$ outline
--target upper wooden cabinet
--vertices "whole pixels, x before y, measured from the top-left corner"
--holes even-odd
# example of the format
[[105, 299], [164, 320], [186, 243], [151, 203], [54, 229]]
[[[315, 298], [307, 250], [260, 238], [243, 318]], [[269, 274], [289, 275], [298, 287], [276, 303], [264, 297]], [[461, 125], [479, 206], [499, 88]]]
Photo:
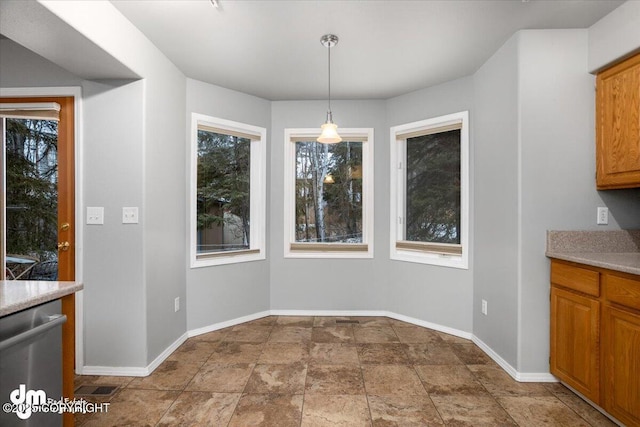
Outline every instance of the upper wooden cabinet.
[[598, 189], [610, 189], [640, 187], [640, 53], [614, 66], [603, 71], [597, 75], [596, 104], [596, 180]]

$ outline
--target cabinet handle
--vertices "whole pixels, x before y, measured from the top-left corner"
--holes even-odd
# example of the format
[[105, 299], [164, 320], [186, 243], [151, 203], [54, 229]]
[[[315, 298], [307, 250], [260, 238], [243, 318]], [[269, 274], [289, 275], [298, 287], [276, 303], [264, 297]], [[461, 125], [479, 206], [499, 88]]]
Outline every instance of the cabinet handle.
[[4, 350], [20, 343], [31, 338], [44, 333], [66, 322], [68, 316], [60, 314], [61, 315], [48, 316], [49, 321], [36, 327], [23, 332], [8, 338], [0, 342], [0, 351]]

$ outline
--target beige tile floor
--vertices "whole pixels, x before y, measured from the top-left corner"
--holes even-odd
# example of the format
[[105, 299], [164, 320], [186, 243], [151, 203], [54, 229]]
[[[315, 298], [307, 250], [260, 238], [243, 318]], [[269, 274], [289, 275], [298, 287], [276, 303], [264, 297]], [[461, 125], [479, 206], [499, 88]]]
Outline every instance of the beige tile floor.
[[[615, 426], [609, 420], [560, 384], [520, 383], [515, 381], [470, 341], [384, 317], [318, 317], [272, 316], [189, 339], [149, 376], [145, 378], [78, 376], [75, 384], [117, 384], [121, 387], [111, 398], [108, 412], [76, 416], [76, 424], [83, 426], [304, 426], [399, 426], [403, 427], [441, 425], [470, 426]], [[350, 319], [359, 323], [343, 323]]]

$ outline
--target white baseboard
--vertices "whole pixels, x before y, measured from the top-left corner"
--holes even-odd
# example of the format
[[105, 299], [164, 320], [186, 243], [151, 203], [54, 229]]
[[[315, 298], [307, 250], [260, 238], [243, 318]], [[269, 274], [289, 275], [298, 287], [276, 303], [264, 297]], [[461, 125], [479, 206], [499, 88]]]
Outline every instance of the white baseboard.
[[114, 376], [126, 376], [141, 377], [148, 376], [150, 372], [147, 367], [120, 367], [98, 366], [84, 366], [82, 370], [82, 375]]
[[188, 337], [192, 337], [222, 329], [255, 320], [271, 315], [270, 310], [264, 311], [244, 316], [230, 320], [217, 323], [204, 327], [193, 329], [186, 332]]
[[471, 340], [473, 335], [468, 332], [453, 328], [444, 326], [426, 321], [395, 313], [391, 312], [387, 312], [386, 316], [391, 318], [412, 324], [434, 330], [462, 338]]
[[260, 312], [213, 324], [208, 326], [194, 329], [187, 331], [166, 349], [146, 367], [117, 367], [95, 366], [83, 366], [82, 375], [125, 376], [148, 376], [188, 338], [255, 320], [271, 315], [286, 316], [378, 316], [387, 317], [452, 335], [471, 340], [513, 378], [519, 382], [558, 382], [558, 379], [549, 373], [523, 373], [519, 372], [490, 347], [479, 338], [471, 333], [392, 312], [381, 310], [267, 310]]
[[150, 364], [145, 367], [118, 367], [96, 366], [84, 366], [82, 370], [82, 375], [118, 376], [127, 376], [144, 377], [149, 375], [165, 360], [183, 343], [185, 342], [188, 337], [187, 333], [184, 333], [151, 362]]
[[149, 364], [146, 368], [150, 374], [165, 360], [181, 345], [188, 339], [188, 335], [186, 332], [182, 335], [168, 347]]
[[287, 316], [309, 316], [346, 317], [371, 316], [369, 317], [387, 316], [388, 312], [380, 310], [271, 310], [270, 315]]
[[472, 341], [492, 359], [515, 380], [519, 382], [558, 382], [558, 379], [549, 373], [523, 373], [519, 372], [512, 366], [490, 347], [479, 338], [473, 334]]
[[515, 378], [517, 382], [550, 382], [548, 383], [556, 382], [560, 382], [555, 376], [550, 373], [522, 373], [518, 372]]
[[364, 316], [371, 317], [387, 317], [402, 321], [419, 326], [435, 330], [452, 335], [471, 340], [472, 334], [464, 331], [436, 324], [418, 319], [403, 315], [383, 310], [271, 310], [270, 315], [289, 316], [339, 316], [360, 317]]

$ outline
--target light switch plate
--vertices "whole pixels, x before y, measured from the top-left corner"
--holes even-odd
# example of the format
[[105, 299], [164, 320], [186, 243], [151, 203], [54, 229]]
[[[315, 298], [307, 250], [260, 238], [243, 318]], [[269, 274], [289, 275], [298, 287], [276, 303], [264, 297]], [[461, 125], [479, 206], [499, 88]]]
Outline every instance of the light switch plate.
[[86, 223], [89, 225], [104, 225], [104, 207], [87, 207], [86, 218]]
[[135, 224], [139, 223], [138, 207], [123, 207], [122, 210], [122, 223], [125, 224]]

